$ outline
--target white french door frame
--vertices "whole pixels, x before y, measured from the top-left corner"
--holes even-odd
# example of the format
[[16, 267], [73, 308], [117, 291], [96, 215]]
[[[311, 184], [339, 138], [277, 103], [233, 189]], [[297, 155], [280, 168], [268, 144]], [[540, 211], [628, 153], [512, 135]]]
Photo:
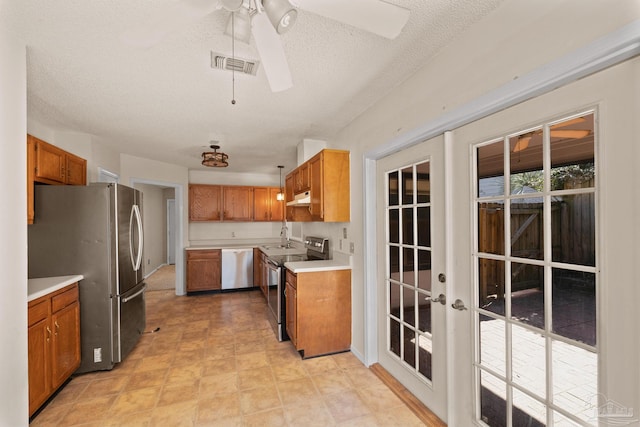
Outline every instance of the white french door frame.
[[[363, 156], [364, 230], [364, 259], [365, 337], [363, 362], [368, 366], [378, 361], [378, 349], [376, 271], [376, 208], [378, 201], [376, 197], [376, 161], [388, 155], [465, 125], [482, 118], [543, 94], [636, 56], [640, 54], [640, 20], [637, 20], [599, 39], [475, 99], [391, 140], [385, 144], [365, 152]], [[448, 394], [448, 421], [450, 425], [456, 425], [469, 419], [463, 408], [473, 404], [469, 394], [455, 387], [455, 377], [464, 373], [452, 371], [456, 364], [452, 363], [448, 365], [447, 377], [449, 381]], [[448, 148], [445, 140], [445, 167], [451, 171], [451, 140]], [[447, 338], [448, 354], [456, 354], [455, 342]], [[450, 203], [450, 180], [445, 171], [448, 182], [444, 184], [448, 194], [445, 199], [445, 204]], [[449, 243], [451, 229], [447, 228], [446, 253], [454, 250]], [[452, 332], [450, 322], [447, 322], [448, 333]], [[454, 278], [450, 275], [448, 282], [450, 287]], [[449, 292], [448, 299], [455, 298], [454, 293]]]

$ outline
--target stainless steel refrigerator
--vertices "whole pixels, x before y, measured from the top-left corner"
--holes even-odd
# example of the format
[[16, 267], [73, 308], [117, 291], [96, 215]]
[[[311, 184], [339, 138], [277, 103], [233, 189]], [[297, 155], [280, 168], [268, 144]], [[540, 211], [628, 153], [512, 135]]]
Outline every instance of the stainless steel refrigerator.
[[28, 266], [30, 278], [78, 274], [85, 276], [79, 285], [80, 297], [81, 339], [82, 361], [77, 373], [112, 369], [116, 363], [121, 362], [137, 343], [145, 327], [145, 286], [142, 273], [143, 246], [142, 211], [142, 194], [137, 190], [114, 183], [94, 183], [86, 186], [40, 185], [35, 186], [35, 223], [28, 226]]

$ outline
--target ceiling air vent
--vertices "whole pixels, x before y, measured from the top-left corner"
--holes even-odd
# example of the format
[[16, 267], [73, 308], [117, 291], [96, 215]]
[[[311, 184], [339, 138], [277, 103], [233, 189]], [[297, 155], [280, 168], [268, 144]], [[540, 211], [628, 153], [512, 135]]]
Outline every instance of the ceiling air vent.
[[211, 51], [211, 68], [238, 72], [254, 76], [256, 75], [260, 62], [256, 60], [250, 60], [236, 57], [232, 58], [222, 54]]

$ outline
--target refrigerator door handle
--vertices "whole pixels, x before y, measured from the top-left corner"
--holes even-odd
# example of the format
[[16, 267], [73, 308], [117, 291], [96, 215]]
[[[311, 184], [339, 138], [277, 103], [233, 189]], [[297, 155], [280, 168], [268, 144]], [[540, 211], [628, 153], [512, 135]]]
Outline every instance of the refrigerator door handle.
[[134, 299], [140, 295], [146, 290], [146, 286], [144, 286], [144, 287], [134, 294], [126, 297], [122, 298], [122, 303], [126, 303]]
[[[140, 211], [138, 205], [133, 205], [131, 210], [130, 219], [129, 230], [130, 228], [129, 241], [130, 253], [131, 261], [135, 271], [139, 270], [141, 266], [143, 249], [143, 236], [142, 221]], [[132, 243], [133, 236], [131, 232], [133, 228], [133, 221], [135, 215], [138, 234], [138, 253], [134, 256], [133, 241]]]

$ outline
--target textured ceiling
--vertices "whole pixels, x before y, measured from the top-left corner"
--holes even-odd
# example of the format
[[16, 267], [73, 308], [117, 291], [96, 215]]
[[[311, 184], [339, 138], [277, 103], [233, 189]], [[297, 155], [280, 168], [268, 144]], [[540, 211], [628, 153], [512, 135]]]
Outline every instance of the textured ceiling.
[[[498, 6], [503, 0], [388, 0], [411, 10], [409, 21], [400, 35], [391, 40], [300, 10], [294, 27], [281, 37], [295, 87], [272, 94], [262, 68], [255, 76], [235, 74], [235, 105], [232, 105], [232, 72], [210, 68], [210, 51], [231, 54], [231, 38], [224, 35], [228, 12], [220, 10], [194, 22], [190, 26], [170, 32], [158, 44], [146, 49], [134, 48], [119, 41], [122, 33], [143, 22], [155, 11], [167, 7], [173, 0], [0, 0], [0, 28], [16, 35], [27, 43], [28, 118], [57, 130], [90, 134], [98, 143], [107, 145], [119, 152], [185, 166], [191, 169], [207, 169], [200, 165], [200, 154], [211, 140], [218, 140], [221, 148], [230, 158], [229, 172], [277, 173], [276, 165], [283, 163], [288, 171], [296, 165], [296, 145], [305, 138], [329, 140], [342, 128], [415, 72], [456, 36]], [[236, 57], [259, 59], [252, 40], [250, 45], [235, 42]]]

